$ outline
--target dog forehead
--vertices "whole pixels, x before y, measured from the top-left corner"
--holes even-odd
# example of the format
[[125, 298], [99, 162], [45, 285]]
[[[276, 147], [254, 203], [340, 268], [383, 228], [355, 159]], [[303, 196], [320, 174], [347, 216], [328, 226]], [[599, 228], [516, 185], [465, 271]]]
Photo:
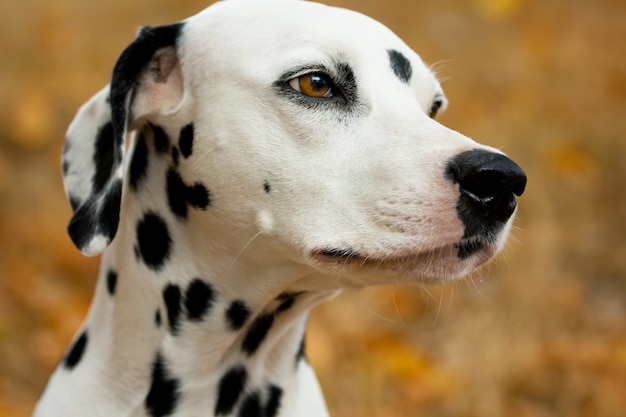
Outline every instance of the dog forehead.
[[293, 61], [297, 65], [298, 58], [323, 61], [327, 58], [343, 57], [347, 59], [374, 55], [387, 56], [387, 50], [399, 49], [420, 67], [426, 68], [418, 57], [387, 27], [375, 20], [357, 12], [313, 2], [294, 0], [228, 0], [216, 4], [186, 20], [183, 47], [194, 57], [193, 61], [199, 65], [205, 65], [202, 61], [203, 56], [215, 63], [214, 57], [218, 57], [221, 64], [227, 66], [253, 61], [252, 67], [267, 69], [273, 66], [284, 66], [286, 62]]
[[[390, 35], [394, 36], [385, 26], [373, 19], [355, 11], [314, 2], [298, 0], [228, 0], [219, 2], [205, 9], [187, 20], [203, 27], [210, 32], [215, 32], [235, 38], [242, 37], [249, 41], [256, 39], [263, 40], [270, 36], [276, 40], [288, 41], [293, 38], [298, 38], [300, 33], [308, 37], [314, 34], [321, 36], [327, 34], [332, 37], [338, 33], [346, 35], [351, 32], [365, 31], [360, 36], [373, 30]], [[203, 29], [198, 30], [202, 36]]]

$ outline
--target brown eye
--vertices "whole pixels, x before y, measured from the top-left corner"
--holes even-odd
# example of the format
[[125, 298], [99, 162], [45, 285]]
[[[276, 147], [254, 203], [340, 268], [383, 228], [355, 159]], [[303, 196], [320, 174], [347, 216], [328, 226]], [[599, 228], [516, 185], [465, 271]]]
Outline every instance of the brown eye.
[[307, 96], [315, 98], [328, 98], [333, 96], [333, 84], [326, 75], [319, 73], [311, 73], [293, 79], [289, 81], [289, 85], [295, 90]]
[[429, 113], [429, 117], [434, 119], [436, 116], [443, 103], [439, 100], [435, 101], [434, 101], [432, 105]]

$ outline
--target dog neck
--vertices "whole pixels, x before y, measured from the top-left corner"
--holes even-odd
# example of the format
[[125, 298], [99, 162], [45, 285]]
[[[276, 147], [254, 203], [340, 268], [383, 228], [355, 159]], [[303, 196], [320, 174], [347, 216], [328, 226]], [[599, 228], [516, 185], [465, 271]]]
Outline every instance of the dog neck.
[[[184, 415], [185, 408], [198, 414], [198, 404], [203, 404], [204, 415], [236, 415], [246, 408], [268, 416], [305, 415], [327, 416], [323, 399], [314, 374], [304, 355], [304, 340], [306, 321], [312, 307], [334, 295], [334, 291], [293, 292], [286, 288], [261, 291], [258, 298], [242, 297], [235, 285], [243, 279], [237, 273], [242, 269], [249, 269], [241, 256], [229, 274], [192, 265], [172, 262], [166, 273], [150, 274], [136, 257], [134, 233], [129, 230], [119, 235], [103, 256], [95, 295], [85, 324], [52, 378], [40, 403], [42, 411], [47, 401], [57, 403], [49, 410], [63, 410], [63, 415], [73, 415], [86, 404], [102, 404], [99, 415], [140, 416]], [[276, 281], [279, 270], [258, 270], [247, 278], [251, 286], [261, 288], [264, 283]]]
[[[123, 231], [103, 258], [94, 306], [87, 325], [105, 374], [115, 376], [110, 382], [145, 380], [147, 385], [141, 392], [146, 393], [146, 407], [157, 411], [163, 404], [163, 387], [168, 386], [167, 381], [180, 381], [173, 391], [166, 393], [173, 401], [192, 404], [214, 393], [214, 403], [208, 407], [217, 415], [227, 415], [248, 401], [270, 409], [288, 389], [290, 398], [319, 391], [304, 354], [306, 320], [312, 307], [334, 295], [335, 291], [300, 291], [298, 283], [306, 278], [300, 268], [284, 265], [269, 269], [267, 259], [261, 260], [252, 246], [245, 251], [226, 251], [216, 256], [208, 252], [199, 261], [195, 255], [200, 231], [190, 231], [186, 223], [170, 229], [176, 243], [169, 262], [159, 271], [152, 271], [136, 259], [141, 256], [141, 248], [137, 248], [137, 233], [132, 230]], [[128, 390], [117, 389], [114, 395], [118, 398], [129, 395]], [[248, 392], [249, 399], [234, 398]], [[165, 223], [173, 226], [177, 223], [172, 220]], [[183, 254], [195, 254], [185, 260]], [[129, 403], [137, 401], [137, 397], [128, 399]], [[237, 395], [237, 384], [242, 388]], [[319, 404], [324, 404], [320, 394]]]
[[[276, 401], [284, 402], [284, 407], [309, 405], [319, 391], [314, 375], [304, 355], [306, 321], [312, 307], [331, 296], [336, 292], [294, 292], [287, 288], [262, 291], [264, 284], [275, 281], [280, 271], [251, 268], [240, 255], [237, 266], [233, 265], [230, 274], [198, 267], [192, 275], [188, 272], [198, 265], [173, 265], [166, 275], [173, 283], [163, 283], [141, 270], [143, 266], [135, 260], [132, 239], [124, 239], [115, 243], [103, 258], [96, 298], [86, 326], [98, 354], [103, 373], [102, 378], [94, 375], [94, 380], [109, 380], [115, 398], [127, 397], [127, 404], [137, 403], [137, 394], [145, 396], [145, 406], [159, 415], [159, 408], [169, 409], [170, 405], [162, 399], [169, 397], [176, 407], [203, 401], [217, 415], [228, 415], [245, 406], [273, 409]], [[242, 297], [235, 284], [241, 280], [240, 269], [256, 270], [246, 278], [260, 296], [256, 298]], [[145, 387], [132, 393], [119, 385], [119, 381], [144, 381]], [[316, 407], [321, 409], [316, 415], [323, 415], [324, 401], [319, 393]], [[293, 409], [287, 413], [283, 410], [279, 415], [301, 415]], [[211, 404], [205, 399], [211, 396]]]
[[[39, 405], [39, 410], [61, 410], [69, 416], [91, 403], [102, 404], [97, 415], [144, 416], [186, 415], [184, 410], [198, 414], [225, 416], [251, 411], [255, 415], [277, 416], [296, 415], [327, 416], [323, 399], [314, 374], [304, 355], [306, 319], [314, 306], [336, 294], [337, 290], [313, 290], [305, 284], [317, 281], [309, 268], [287, 262], [277, 262], [279, 257], [262, 237], [252, 239], [258, 232], [237, 239], [231, 238], [226, 242], [206, 242], [208, 236], [224, 236], [229, 232], [216, 225], [193, 227], [206, 212], [199, 210], [190, 211], [186, 219], [177, 219], [164, 199], [132, 196], [132, 186], [127, 184], [121, 212], [121, 227], [115, 239], [103, 254], [96, 291], [86, 322], [53, 376]], [[144, 185], [147, 190], [166, 189], [164, 175], [152, 175], [164, 182]], [[149, 168], [167, 171], [167, 165], [157, 161]], [[198, 403], [205, 412], [199, 414]], [[48, 402], [56, 403], [55, 407], [49, 407]]]

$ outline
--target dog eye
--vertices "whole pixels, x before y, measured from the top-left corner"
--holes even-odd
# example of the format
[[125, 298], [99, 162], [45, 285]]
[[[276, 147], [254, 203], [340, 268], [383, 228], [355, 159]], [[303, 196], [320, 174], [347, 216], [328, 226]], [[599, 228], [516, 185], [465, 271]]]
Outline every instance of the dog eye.
[[310, 97], [317, 98], [329, 98], [333, 96], [333, 83], [325, 74], [319, 73], [311, 73], [294, 78], [288, 81], [291, 88], [298, 92]]
[[433, 119], [435, 118], [437, 114], [443, 103], [441, 100], [437, 100], [435, 101], [434, 101], [429, 112], [429, 117]]

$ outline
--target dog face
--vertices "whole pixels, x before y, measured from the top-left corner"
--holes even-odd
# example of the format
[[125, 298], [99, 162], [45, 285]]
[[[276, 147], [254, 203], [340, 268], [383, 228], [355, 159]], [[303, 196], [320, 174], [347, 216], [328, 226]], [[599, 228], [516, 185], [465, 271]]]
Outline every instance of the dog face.
[[[114, 238], [119, 220], [125, 128], [145, 133], [145, 138], [157, 141], [156, 127], [179, 143], [178, 154], [183, 150], [184, 129], [193, 131], [193, 152], [183, 158], [167, 153], [153, 166], [161, 166], [159, 186], [150, 187], [150, 198], [164, 198], [162, 189], [171, 187], [169, 173], [174, 164], [180, 182], [206, 186], [206, 203], [188, 219], [206, 240], [217, 230], [228, 234], [233, 250], [241, 253], [252, 239], [272, 248], [268, 264], [280, 258], [335, 276], [341, 275], [343, 284], [359, 286], [404, 280], [443, 280], [464, 275], [494, 256], [504, 244], [515, 208], [515, 196], [522, 193], [526, 179], [520, 168], [503, 155], [437, 123], [433, 115], [447, 104], [438, 81], [421, 59], [386, 27], [358, 13], [307, 2], [283, 0], [250, 1], [236, 0], [217, 4], [177, 25], [145, 29], [118, 61], [112, 83], [81, 110], [69, 130], [64, 162], [66, 188], [76, 210], [69, 230], [80, 249], [89, 254], [102, 250]], [[96, 144], [109, 122], [112, 154], [104, 169], [78, 160], [103, 152]]]

